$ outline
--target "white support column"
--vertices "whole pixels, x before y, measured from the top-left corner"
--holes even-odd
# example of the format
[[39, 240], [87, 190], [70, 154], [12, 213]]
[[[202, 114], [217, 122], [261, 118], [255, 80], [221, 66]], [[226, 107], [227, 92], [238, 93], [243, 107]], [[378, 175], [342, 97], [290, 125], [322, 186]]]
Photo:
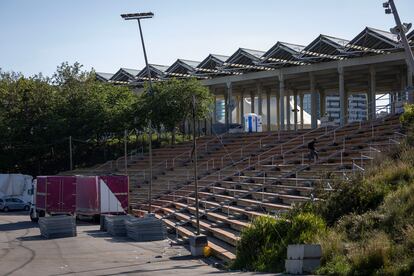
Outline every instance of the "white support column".
[[297, 90], [294, 90], [293, 93], [293, 101], [294, 115], [293, 113], [294, 117], [294, 130], [297, 131], [298, 127], [298, 116], [297, 99]]
[[344, 68], [342, 67], [338, 67], [339, 81], [339, 87], [340, 107], [340, 125], [342, 126], [346, 124], [347, 120], [347, 100], [345, 88], [344, 77]]
[[254, 91], [252, 91], [250, 92], [251, 108], [251, 113], [255, 113], [255, 95]]
[[239, 124], [241, 123], [240, 118], [241, 118], [240, 113], [240, 96], [236, 96], [235, 98], [236, 112], [236, 123]]
[[413, 73], [414, 73], [411, 69], [409, 65], [407, 71], [407, 79], [408, 97], [408, 101], [410, 104], [414, 104], [414, 95], [413, 78]]
[[270, 89], [267, 89], [266, 94], [266, 106], [267, 122], [267, 131], [271, 131], [271, 124], [270, 101], [271, 97], [270, 99], [271, 92]]
[[284, 106], [285, 94], [285, 83], [283, 74], [280, 74], [279, 77], [279, 91], [280, 95], [279, 104], [279, 111], [280, 125], [280, 129], [284, 130], [285, 128], [285, 110]]
[[290, 98], [290, 94], [287, 90], [285, 99], [286, 98], [285, 102], [286, 106], [286, 126], [287, 130], [291, 130], [291, 113]]
[[212, 123], [216, 123], [217, 121], [217, 99], [216, 92], [213, 97], [214, 97], [214, 104], [212, 118]]
[[280, 122], [280, 92], [278, 92], [280, 91], [276, 92], [276, 120], [277, 130], [280, 130], [281, 129]]
[[310, 84], [311, 102], [311, 128], [313, 129], [318, 127], [317, 124], [317, 99], [318, 99], [316, 90], [315, 89], [315, 79], [313, 74], [309, 74], [310, 80]]
[[324, 117], [326, 112], [326, 94], [323, 88], [321, 87], [319, 88], [320, 104], [320, 118]]
[[244, 120], [244, 89], [241, 90], [240, 103], [240, 111], [241, 115], [240, 113], [241, 118], [240, 116], [241, 123], [243, 126], [243, 130], [244, 128], [244, 123], [245, 125]]
[[259, 82], [256, 83], [257, 88], [258, 102], [258, 115], [263, 115], [262, 108], [262, 90], [263, 88], [261, 83]]
[[406, 100], [408, 99], [406, 93], [405, 93], [407, 85], [407, 82], [406, 73], [404, 69], [402, 69], [400, 75], [401, 82], [400, 93], [400, 97], [401, 99]]
[[375, 67], [371, 66], [370, 69], [370, 92], [369, 90], [367, 101], [368, 99], [368, 118], [372, 120], [376, 118], [376, 72]]
[[302, 92], [299, 96], [299, 101], [300, 115], [301, 129], [305, 128], [304, 127], [304, 109], [303, 111], [304, 103], [304, 95]]
[[231, 82], [227, 82], [226, 87], [227, 85], [227, 106], [226, 111], [227, 109], [227, 115], [228, 125], [232, 124], [232, 112], [233, 108], [232, 103], [233, 103], [232, 98], [232, 84]]

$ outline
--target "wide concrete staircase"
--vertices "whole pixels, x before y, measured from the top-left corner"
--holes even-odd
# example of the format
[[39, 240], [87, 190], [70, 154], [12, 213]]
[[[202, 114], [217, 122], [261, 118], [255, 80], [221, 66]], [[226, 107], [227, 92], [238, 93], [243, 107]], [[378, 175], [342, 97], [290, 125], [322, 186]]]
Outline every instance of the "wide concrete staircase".
[[[200, 153], [198, 168], [198, 189], [200, 212], [200, 230], [208, 236], [209, 245], [216, 256], [224, 260], [231, 260], [235, 258], [235, 248], [240, 237], [241, 230], [248, 225], [252, 218], [265, 215], [277, 216], [291, 209], [297, 203], [317, 200], [314, 190], [316, 186], [331, 190], [327, 176], [346, 177], [353, 173], [363, 172], [380, 152], [397, 143], [401, 139], [399, 117], [394, 115], [363, 123], [354, 123], [335, 128], [320, 128], [312, 130], [289, 131], [255, 134], [235, 134], [212, 138], [198, 148]], [[153, 179], [153, 198], [151, 204], [151, 211], [164, 221], [168, 228], [184, 239], [196, 233], [195, 202], [195, 187], [191, 157], [184, 144], [181, 149], [186, 152], [175, 160], [175, 164], [161, 168]], [[149, 202], [146, 202], [148, 186], [148, 178], [138, 174], [134, 181], [140, 184], [136, 187], [132, 187], [132, 199], [135, 204], [133, 211], [136, 215], [141, 216], [149, 211]], [[319, 158], [316, 162], [308, 160], [307, 143], [316, 138]], [[140, 164], [136, 169], [147, 167]], [[130, 165], [129, 171], [136, 167]]]

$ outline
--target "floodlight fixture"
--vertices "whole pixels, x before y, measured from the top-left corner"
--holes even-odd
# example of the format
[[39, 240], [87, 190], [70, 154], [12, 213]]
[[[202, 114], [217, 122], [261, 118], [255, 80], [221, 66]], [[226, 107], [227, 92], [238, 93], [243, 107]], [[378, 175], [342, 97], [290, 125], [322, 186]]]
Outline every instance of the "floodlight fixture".
[[403, 29], [406, 34], [412, 27], [412, 23], [403, 23]]
[[147, 12], [143, 13], [137, 13], [121, 14], [121, 17], [125, 20], [135, 20], [146, 19], [154, 17], [154, 13], [150, 12]]
[[388, 8], [386, 9], [385, 10], [385, 14], [391, 14], [392, 12], [393, 11], [389, 8]]
[[389, 2], [384, 2], [383, 4], [383, 8], [389, 8]]

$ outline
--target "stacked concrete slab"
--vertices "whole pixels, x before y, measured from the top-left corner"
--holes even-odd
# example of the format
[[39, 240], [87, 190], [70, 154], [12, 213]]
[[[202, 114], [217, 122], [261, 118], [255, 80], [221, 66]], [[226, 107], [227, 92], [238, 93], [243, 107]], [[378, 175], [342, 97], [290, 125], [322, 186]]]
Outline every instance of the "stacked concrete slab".
[[72, 216], [53, 216], [49, 217], [43, 217], [39, 218], [39, 226], [41, 235], [47, 239], [54, 238], [73, 237], [77, 235], [76, 226], [76, 219]]
[[320, 265], [320, 259], [322, 255], [321, 245], [314, 245], [298, 244], [296, 245], [288, 245], [287, 255], [287, 259], [285, 263], [285, 268], [287, 273], [292, 274], [298, 274], [311, 273], [315, 271]]
[[126, 236], [126, 232], [125, 221], [128, 220], [129, 216], [123, 215], [118, 216], [114, 216], [108, 215], [109, 216], [105, 216], [105, 223], [107, 232], [113, 236]]
[[158, 219], [152, 214], [148, 214], [142, 218], [132, 218], [125, 221], [127, 236], [132, 239], [136, 241], [151, 241], [162, 240], [166, 238], [166, 230], [164, 225], [162, 221]]

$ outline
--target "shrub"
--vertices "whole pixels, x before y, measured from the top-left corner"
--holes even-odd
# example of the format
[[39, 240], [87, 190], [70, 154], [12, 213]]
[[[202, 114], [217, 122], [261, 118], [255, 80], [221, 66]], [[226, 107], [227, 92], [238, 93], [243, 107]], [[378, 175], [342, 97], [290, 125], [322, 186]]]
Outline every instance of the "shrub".
[[405, 105], [404, 109], [404, 113], [401, 115], [400, 120], [407, 135], [407, 142], [410, 146], [414, 145], [414, 105], [412, 104], [410, 105]]
[[[385, 185], [393, 189], [397, 186], [404, 185], [408, 183], [414, 179], [414, 172], [412, 168], [409, 164], [400, 162], [393, 162], [395, 163], [386, 167], [382, 166], [381, 170], [375, 175], [367, 179], [367, 181], [372, 181], [374, 185], [379, 185], [377, 186]], [[404, 155], [408, 158], [408, 153]]]
[[237, 255], [236, 259], [232, 265], [232, 268], [237, 269], [241, 269], [265, 271], [268, 265], [270, 270], [281, 269], [281, 265], [278, 260], [282, 258], [281, 253], [283, 245], [283, 236], [287, 233], [289, 226], [289, 222], [285, 220], [279, 219], [279, 220], [269, 216], [264, 216], [254, 219], [250, 226], [244, 229], [241, 234], [241, 238], [237, 246]]
[[324, 218], [328, 225], [332, 226], [343, 216], [352, 213], [361, 214], [365, 212], [376, 208], [381, 204], [388, 188], [383, 185], [378, 185], [370, 181], [366, 181], [361, 176], [357, 176], [347, 181], [341, 181], [333, 184], [335, 191], [329, 193], [325, 196], [324, 201], [320, 201], [318, 204], [317, 212]]
[[346, 251], [344, 241], [344, 237], [342, 233], [336, 229], [330, 229], [316, 237], [316, 243], [320, 244], [322, 248], [322, 253], [321, 264], [325, 264], [333, 260], [334, 256], [345, 255]]
[[402, 125], [406, 127], [411, 126], [414, 124], [414, 104], [406, 104], [404, 107], [404, 112], [400, 117], [400, 121]]
[[327, 263], [316, 270], [316, 274], [323, 275], [349, 275], [349, 274], [351, 270], [351, 266], [349, 262], [345, 256], [343, 255], [336, 255], [338, 256], [334, 256], [332, 260], [328, 261]]
[[344, 232], [346, 234], [346, 238], [350, 239], [351, 241], [355, 241], [363, 239], [371, 235], [373, 230], [378, 228], [383, 221], [384, 220], [384, 216], [374, 211], [370, 211], [363, 214], [355, 214], [353, 213], [345, 216], [340, 219], [337, 224], [337, 228]]
[[322, 218], [310, 213], [300, 213], [289, 217], [289, 219], [278, 219], [268, 216], [255, 218], [251, 225], [242, 231], [241, 235], [241, 239], [237, 247], [236, 259], [231, 266], [234, 269], [244, 269], [256, 271], [271, 272], [280, 272], [284, 270], [284, 262], [286, 258], [288, 244], [308, 243], [312, 243], [317, 235], [321, 235], [326, 231], [326, 226]]
[[414, 225], [414, 182], [410, 185], [404, 186], [388, 195], [385, 199], [384, 202], [378, 210], [378, 212], [384, 215], [384, 220], [381, 226], [383, 230], [389, 234], [395, 239], [400, 238], [406, 228], [410, 225]]
[[350, 255], [351, 264], [352, 266], [351, 270], [351, 274], [356, 275], [373, 275], [378, 273], [391, 263], [390, 256], [391, 246], [391, 242], [388, 237], [385, 233], [377, 233], [368, 240], [361, 242], [358, 247], [354, 248]]

